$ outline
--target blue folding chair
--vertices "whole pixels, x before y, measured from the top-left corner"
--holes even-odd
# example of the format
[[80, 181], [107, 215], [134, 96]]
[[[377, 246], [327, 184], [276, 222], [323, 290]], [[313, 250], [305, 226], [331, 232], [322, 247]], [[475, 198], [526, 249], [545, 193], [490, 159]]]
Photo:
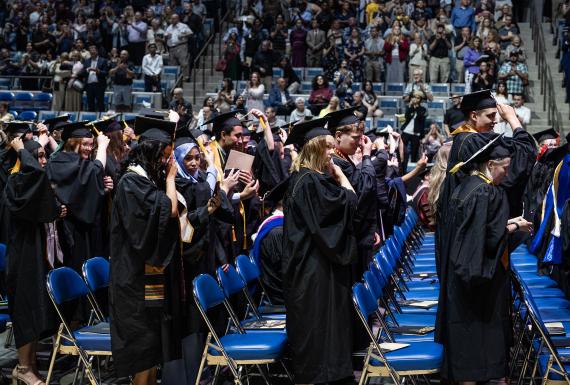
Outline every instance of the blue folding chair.
[[98, 120], [99, 116], [99, 114], [100, 113], [96, 112], [83, 111], [79, 113], [79, 118], [78, 116], [79, 121], [93, 121]]
[[33, 101], [34, 97], [33, 93], [29, 92], [17, 92], [14, 97], [13, 108], [16, 109], [22, 110], [23, 109], [33, 108]]
[[384, 93], [384, 83], [373, 83], [373, 90], [376, 94], [381, 95], [385, 94]]
[[440, 96], [447, 97], [449, 96], [450, 88], [449, 84], [445, 83], [430, 83], [431, 90], [433, 95], [436, 96]]
[[38, 116], [39, 121], [43, 121], [49, 119], [57, 117], [57, 112], [53, 111], [41, 110], [43, 111], [39, 111], [39, 118]]
[[38, 114], [34, 111], [22, 111], [18, 116], [17, 120], [22, 121], [35, 121], [37, 118]]
[[105, 321], [105, 316], [95, 297], [95, 293], [98, 291], [109, 287], [110, 279], [110, 266], [109, 261], [102, 257], [98, 256], [86, 260], [82, 266], [82, 274], [90, 292], [89, 295], [91, 304], [96, 317], [100, 321]]
[[145, 89], [144, 84], [144, 80], [134, 79], [136, 80], [133, 80], [132, 88], [132, 92], [144, 92]]
[[403, 384], [405, 377], [412, 377], [424, 376], [427, 382], [426, 375], [438, 373], [442, 363], [443, 347], [435, 342], [408, 342], [405, 347], [392, 351], [386, 351], [382, 344], [382, 340], [377, 340], [368, 322], [370, 316], [376, 312], [377, 304], [372, 296], [362, 283], [358, 283], [353, 286], [353, 302], [357, 313], [370, 339], [370, 345], [366, 354], [360, 384], [366, 384], [371, 377], [390, 377], [394, 383], [399, 385]]
[[251, 259], [245, 255], [239, 255], [236, 260], [236, 268], [238, 273], [249, 288], [255, 289], [256, 284], [260, 286], [262, 291], [260, 301], [260, 305], [257, 309], [260, 314], [283, 313], [285, 312], [285, 306], [274, 305], [261, 279], [261, 271], [259, 267], [252, 258]]
[[261, 367], [266, 364], [281, 363], [291, 381], [292, 378], [281, 360], [285, 350], [287, 342], [286, 334], [281, 332], [247, 333], [241, 327], [238, 321], [232, 317], [230, 318], [239, 333], [229, 334], [219, 337], [207, 315], [207, 311], [219, 305], [223, 304], [231, 316], [233, 312], [222, 290], [213, 277], [203, 274], [195, 278], [193, 282], [193, 295], [197, 306], [209, 330], [196, 381], [196, 385], [200, 383], [203, 369], [206, 364], [216, 366], [214, 382], [215, 384], [220, 366], [228, 366], [237, 385], [243, 385], [241, 366], [256, 366], [267, 385], [270, 385], [269, 379]]
[[12, 92], [0, 92], [0, 102], [6, 102], [11, 104], [14, 100], [15, 96], [14, 95]]
[[79, 274], [69, 267], [63, 267], [49, 271], [47, 279], [47, 287], [48, 293], [61, 322], [54, 344], [46, 381], [49, 385], [52, 375], [57, 354], [72, 355], [78, 355], [83, 368], [91, 385], [99, 385], [92, 368], [91, 357], [111, 356], [111, 337], [108, 323], [102, 322], [96, 325], [85, 326], [73, 331], [66, 320], [60, 307], [65, 303], [83, 298], [88, 298], [89, 289]]
[[397, 96], [402, 96], [405, 90], [405, 83], [386, 83], [386, 95]]
[[43, 93], [36, 94], [34, 97], [34, 109], [39, 111], [40, 110], [47, 110], [51, 109], [52, 101], [54, 96], [50, 93], [42, 92]]

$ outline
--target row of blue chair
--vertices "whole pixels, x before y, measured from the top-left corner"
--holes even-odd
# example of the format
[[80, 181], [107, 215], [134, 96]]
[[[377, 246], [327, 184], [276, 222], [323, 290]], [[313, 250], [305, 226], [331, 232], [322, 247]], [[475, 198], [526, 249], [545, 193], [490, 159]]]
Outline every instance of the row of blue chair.
[[8, 103], [11, 109], [20, 110], [32, 110], [37, 111], [39, 110], [50, 109], [53, 98], [53, 94], [44, 92], [39, 93], [23, 92], [19, 92], [15, 93], [6, 91], [2, 91], [0, 94], [0, 102]]

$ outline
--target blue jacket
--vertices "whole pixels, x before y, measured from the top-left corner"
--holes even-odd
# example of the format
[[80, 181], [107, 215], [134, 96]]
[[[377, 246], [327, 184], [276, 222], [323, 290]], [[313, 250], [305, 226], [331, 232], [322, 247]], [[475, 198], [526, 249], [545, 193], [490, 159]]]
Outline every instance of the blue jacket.
[[[268, 102], [268, 106], [275, 107], [285, 106], [282, 104], [280, 91], [278, 87], [274, 86], [271, 90], [269, 94]], [[286, 88], [284, 91], [287, 101], [291, 101], [291, 97]]]

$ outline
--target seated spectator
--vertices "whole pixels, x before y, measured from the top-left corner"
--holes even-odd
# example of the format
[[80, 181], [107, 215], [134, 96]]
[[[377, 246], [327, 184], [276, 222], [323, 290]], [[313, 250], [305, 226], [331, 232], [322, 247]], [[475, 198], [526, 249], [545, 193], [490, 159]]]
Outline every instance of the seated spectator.
[[443, 145], [444, 139], [440, 132], [440, 130], [437, 123], [431, 123], [429, 131], [426, 135], [422, 140], [421, 145], [422, 143], [423, 153], [428, 157], [428, 163], [432, 162], [434, 157], [442, 145]]
[[510, 52], [510, 60], [505, 62], [500, 68], [498, 78], [506, 81], [507, 88], [510, 95], [519, 94], [523, 94], [525, 85], [528, 83], [528, 69], [526, 65], [518, 62], [518, 52]]
[[120, 60], [118, 64], [109, 70], [109, 74], [111, 77], [113, 84], [113, 103], [116, 111], [119, 112], [131, 111], [132, 102], [131, 97], [133, 80], [135, 76], [133, 64], [129, 60], [129, 55], [128, 51], [124, 50], [120, 54]]
[[13, 114], [10, 113], [8, 109], [9, 109], [9, 103], [5, 102], [0, 102], [0, 122], [3, 123], [7, 123], [12, 121], [15, 119]]
[[220, 113], [225, 113], [230, 111], [231, 107], [234, 102], [236, 93], [233, 87], [233, 82], [231, 78], [225, 78], [221, 89], [218, 93], [216, 100], [216, 107]]
[[321, 75], [317, 75], [312, 82], [312, 90], [309, 97], [309, 102], [311, 111], [313, 115], [318, 115], [321, 109], [323, 109], [328, 104], [330, 100], [333, 95], [332, 89], [328, 86], [328, 82], [325, 77]]
[[471, 92], [474, 92], [484, 90], [490, 90], [494, 88], [495, 80], [494, 76], [490, 73], [490, 69], [488, 63], [484, 60], [479, 60], [479, 73], [475, 74], [472, 81], [471, 88]]
[[465, 116], [463, 112], [460, 108], [461, 100], [461, 95], [457, 94], [452, 94], [451, 100], [452, 106], [446, 110], [444, 117], [444, 129], [447, 135], [449, 135], [457, 125], [465, 121]]
[[184, 98], [184, 92], [182, 88], [175, 88], [173, 91], [172, 99], [169, 104], [169, 109], [171, 109], [175, 111], [177, 111], [180, 105], [184, 105], [186, 110], [190, 114], [192, 114], [192, 106], [190, 102], [186, 102]]
[[524, 128], [531, 123], [531, 111], [528, 107], [524, 106], [524, 96], [521, 94], [513, 94], [513, 106], [518, 119], [523, 127]]
[[330, 100], [329, 103], [326, 108], [322, 109], [319, 114], [319, 118], [324, 116], [331, 112], [339, 111], [340, 109], [340, 100], [337, 96], [333, 96]]
[[277, 79], [277, 84], [271, 90], [269, 94], [268, 105], [274, 108], [278, 115], [289, 115], [295, 107], [293, 100], [288, 91], [286, 87], [287, 84], [285, 79], [281, 77]]
[[297, 93], [298, 89], [300, 88], [301, 82], [298, 76], [293, 69], [289, 59], [287, 56], [283, 56], [280, 60], [278, 67], [283, 70], [283, 77], [286, 81], [286, 86], [289, 93], [293, 94]]
[[208, 119], [212, 118], [218, 114], [218, 112], [215, 107], [214, 99], [210, 95], [204, 99], [202, 108], [199, 110], [197, 118], [197, 127], [200, 128]]
[[417, 68], [412, 73], [412, 81], [406, 85], [404, 92], [403, 98], [406, 103], [409, 102], [414, 92], [418, 91], [419, 92], [423, 93], [423, 100], [433, 101], [433, 95], [430, 86], [422, 80], [424, 78], [423, 73], [421, 69]]
[[364, 120], [367, 116], [368, 114], [368, 110], [367, 106], [363, 103], [363, 92], [361, 91], [356, 91], [354, 94], [353, 98], [353, 102], [351, 107], [356, 107], [356, 109], [354, 113], [360, 120]]
[[[499, 103], [508, 105], [512, 105], [512, 99], [508, 92], [507, 87], [505, 81], [498, 81], [496, 88], [495, 98], [498, 104]], [[493, 129], [493, 131], [500, 134], [502, 133], [508, 135], [508, 136], [512, 135], [512, 131], [509, 125], [499, 116], [497, 117], [497, 121]]]
[[282, 119], [277, 117], [276, 109], [270, 106], [265, 109], [265, 114], [267, 118], [267, 121], [272, 129], [278, 127], [284, 126], [287, 123]]
[[381, 117], [384, 115], [382, 111], [379, 107], [379, 101], [373, 89], [373, 85], [371, 81], [366, 81], [363, 83], [362, 90], [363, 98], [362, 102], [368, 109], [367, 113], [365, 117]]
[[298, 122], [300, 123], [304, 121], [308, 118], [312, 118], [313, 115], [309, 109], [305, 107], [305, 99], [302, 97], [297, 97], [295, 101], [295, 108], [290, 115], [289, 122]]
[[161, 76], [163, 68], [163, 60], [161, 55], [157, 51], [157, 45], [154, 43], [150, 43], [148, 46], [149, 53], [144, 56], [142, 62], [142, 72], [144, 77], [145, 87], [145, 92], [161, 92]]
[[512, 38], [511, 42], [507, 47], [505, 51], [505, 58], [509, 58], [510, 57], [510, 53], [514, 51], [518, 52], [518, 61], [521, 63], [526, 63], [527, 57], [526, 59], [526, 54], [524, 49], [522, 40], [520, 36], [517, 35]]
[[11, 57], [10, 52], [7, 48], [2, 48], [0, 51], [0, 75], [16, 75], [19, 71], [19, 62], [13, 61]]
[[512, 15], [506, 15], [503, 20], [505, 20], [503, 24], [498, 30], [500, 41], [501, 50], [505, 50], [515, 36], [519, 35], [520, 31], [518, 27], [512, 21]]

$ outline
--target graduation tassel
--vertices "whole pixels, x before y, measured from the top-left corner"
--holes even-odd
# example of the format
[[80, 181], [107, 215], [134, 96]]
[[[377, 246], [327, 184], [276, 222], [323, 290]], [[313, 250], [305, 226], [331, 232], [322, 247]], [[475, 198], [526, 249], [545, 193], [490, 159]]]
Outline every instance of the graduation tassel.
[[458, 172], [461, 167], [465, 164], [464, 162], [460, 162], [456, 164], [450, 171], [451, 174], [454, 174]]
[[20, 170], [21, 165], [20, 160], [18, 157], [14, 165], [10, 171], [10, 174], [14, 174], [19, 172]]
[[235, 230], [235, 225], [232, 225], [232, 241], [235, 242], [237, 241], [237, 238]]

